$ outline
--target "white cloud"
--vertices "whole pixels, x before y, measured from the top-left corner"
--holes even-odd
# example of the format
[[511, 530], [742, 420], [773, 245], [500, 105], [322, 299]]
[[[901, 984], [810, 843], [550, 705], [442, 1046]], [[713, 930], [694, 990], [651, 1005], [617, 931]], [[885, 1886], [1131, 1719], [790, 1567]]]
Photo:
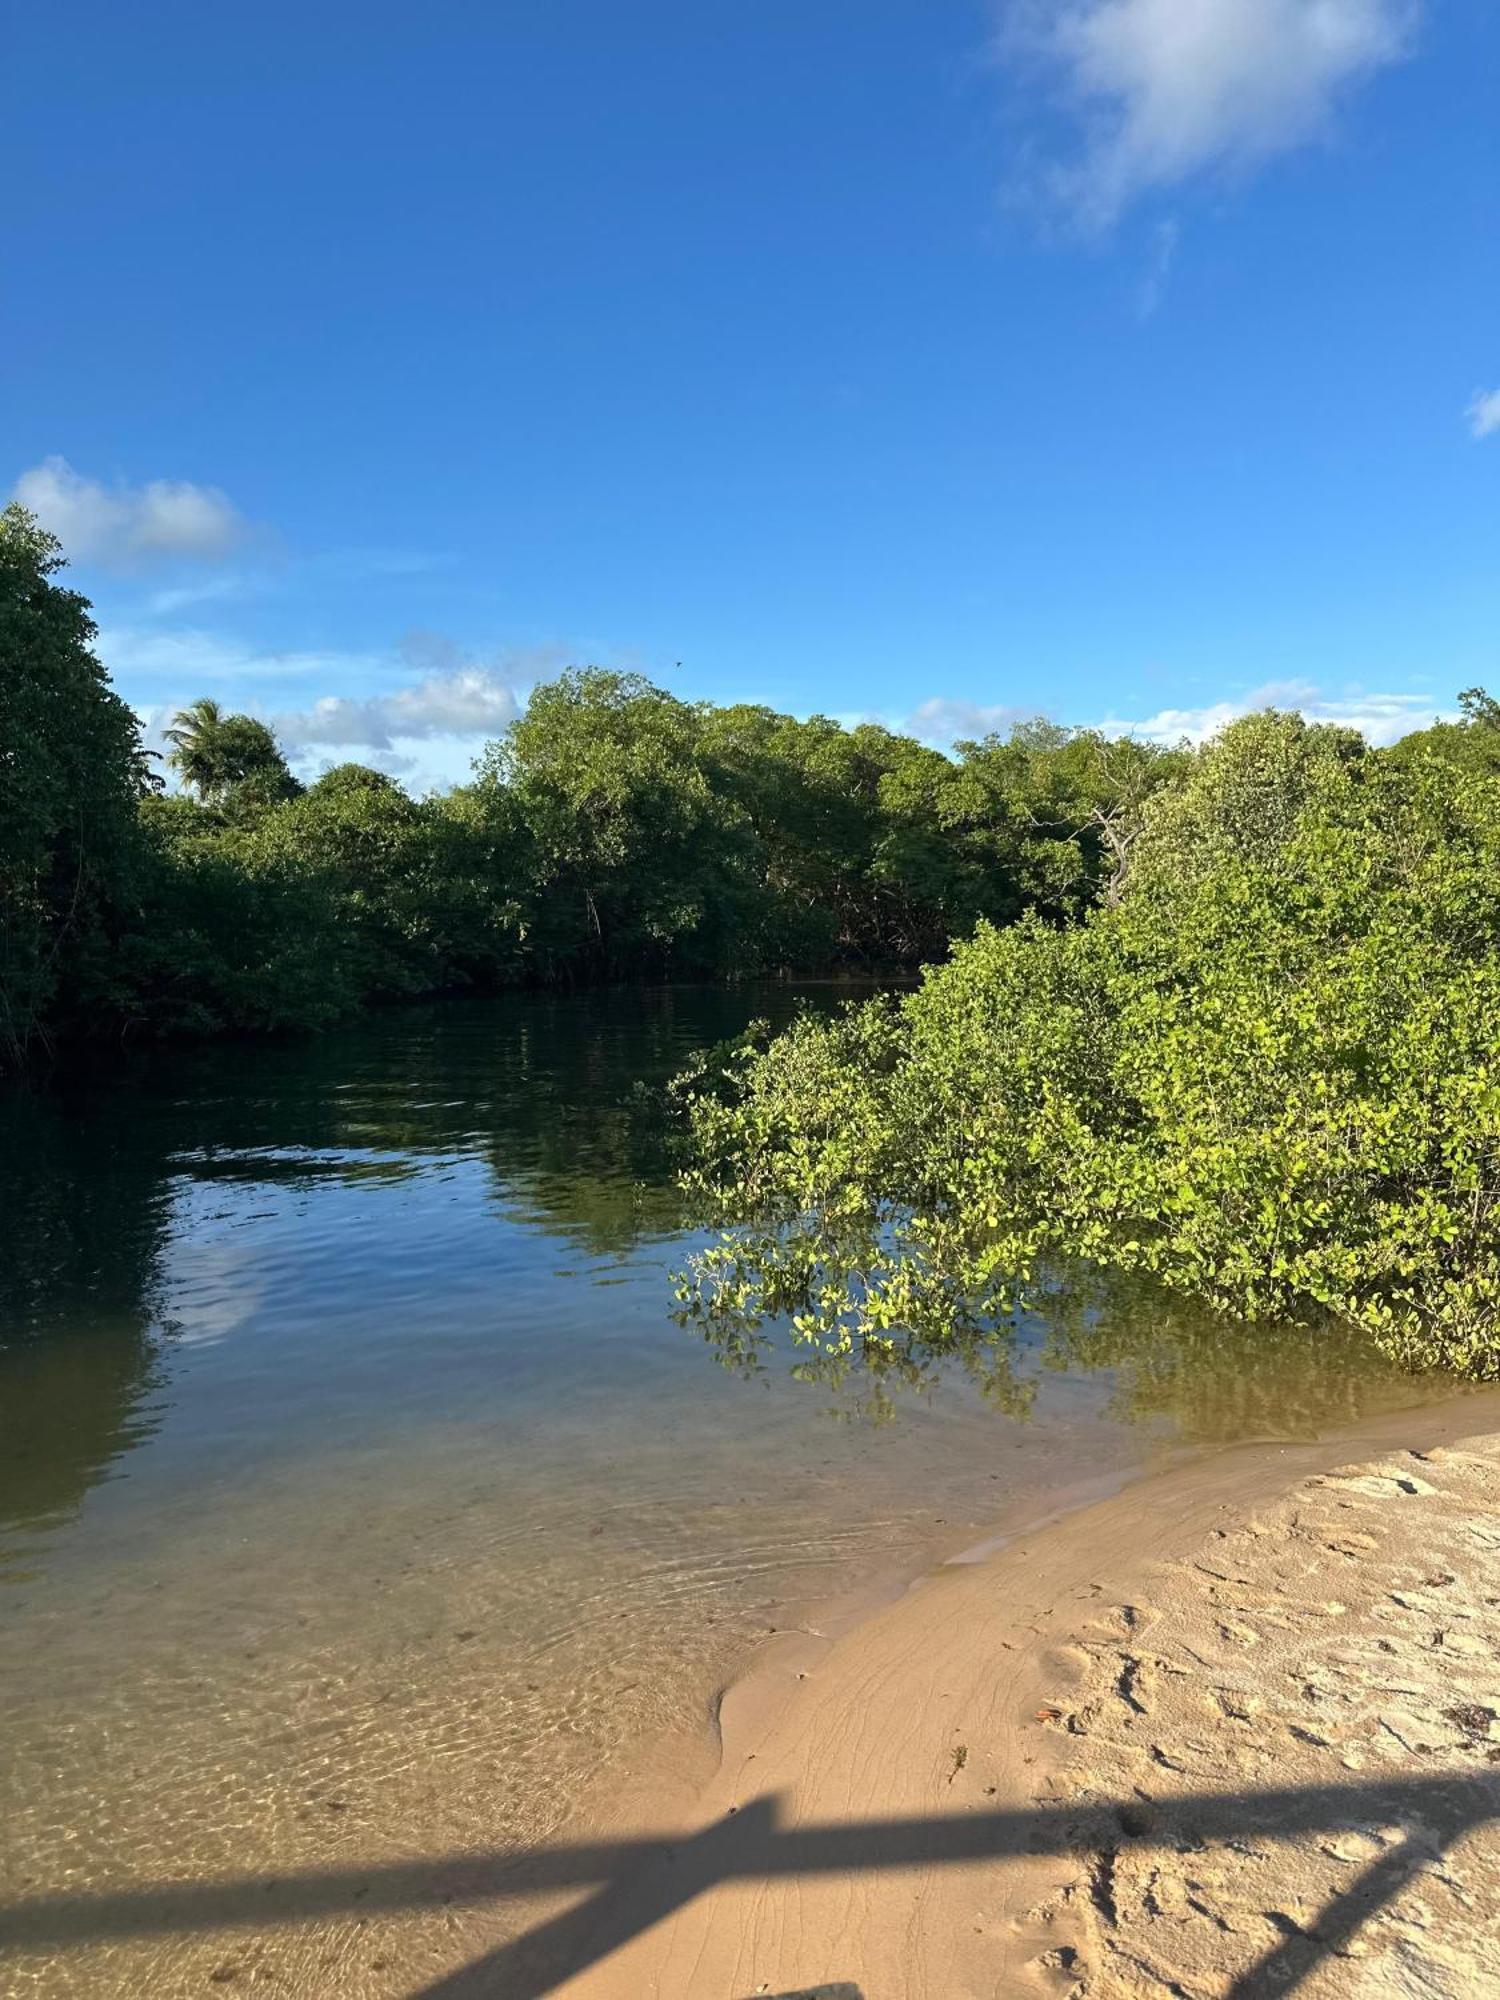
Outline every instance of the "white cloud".
[[516, 718], [532, 685], [588, 653], [551, 643], [504, 649], [479, 659], [439, 634], [417, 632], [389, 651], [262, 651], [230, 637], [194, 628], [120, 625], [100, 629], [97, 653], [143, 721], [148, 747], [160, 749], [163, 730], [179, 707], [209, 689], [227, 706], [253, 713], [270, 724], [294, 768], [307, 778], [337, 762], [357, 760], [401, 776], [413, 790], [439, 787], [466, 779], [479, 746]]
[[1477, 392], [1466, 411], [1472, 434], [1477, 439], [1482, 439], [1500, 430], [1500, 389]]
[[1108, 718], [1097, 726], [1111, 733], [1130, 733], [1152, 742], [1170, 745], [1185, 739], [1195, 744], [1206, 742], [1238, 717], [1269, 707], [1300, 712], [1308, 721], [1337, 724], [1359, 730], [1371, 744], [1388, 745], [1438, 719], [1454, 719], [1454, 712], [1440, 712], [1429, 695], [1410, 693], [1384, 693], [1355, 690], [1331, 696], [1306, 683], [1269, 683], [1238, 696], [1196, 708], [1164, 709], [1142, 719]]
[[248, 525], [220, 490], [186, 481], [156, 480], [134, 487], [121, 484], [111, 487], [77, 473], [63, 457], [52, 455], [19, 476], [11, 497], [33, 512], [44, 527], [58, 537], [70, 559], [128, 571], [154, 562], [185, 559], [210, 561], [221, 558], [244, 539]]
[[1004, 735], [1019, 722], [1035, 719], [1039, 712], [1035, 708], [1003, 704], [985, 705], [962, 700], [937, 697], [923, 703], [896, 726], [904, 733], [915, 736], [924, 742], [945, 748], [958, 740], [976, 740], [992, 734]]
[[1137, 197], [1209, 171], [1242, 171], [1325, 134], [1342, 91], [1410, 52], [1419, 0], [1060, 0], [1003, 0], [999, 44], [1001, 57], [1034, 63], [1059, 87], [1064, 104], [1081, 125], [1081, 142], [1073, 158], [1055, 165], [1045, 177], [1047, 193], [1087, 225], [1107, 226]]
[[[1197, 707], [1165, 708], [1144, 717], [1109, 716], [1086, 724], [1113, 735], [1129, 734], [1157, 744], [1205, 743], [1239, 717], [1267, 708], [1296, 711], [1312, 722], [1331, 723], [1359, 730], [1374, 745], [1388, 745], [1436, 720], [1457, 720], [1457, 710], [1441, 710], [1429, 695], [1418, 693], [1381, 693], [1351, 687], [1332, 695], [1305, 681], [1269, 682], [1248, 691]], [[894, 727], [945, 750], [958, 741], [1006, 734], [1018, 724], [1039, 719], [1042, 712], [1034, 707], [978, 704], [958, 699], [930, 698]]]
[[394, 743], [444, 736], [477, 738], [501, 732], [520, 712], [515, 686], [494, 671], [470, 666], [449, 674], [435, 675], [383, 695], [362, 699], [334, 696], [322, 697], [308, 709], [275, 714], [268, 719], [287, 752], [338, 747], [388, 751]]
[[558, 645], [505, 649], [487, 660], [476, 659], [442, 635], [420, 632], [409, 635], [400, 648], [402, 661], [420, 677], [370, 697], [324, 696], [302, 710], [277, 713], [267, 718], [290, 755], [336, 749], [389, 756], [395, 745], [429, 741], [455, 751], [503, 731], [520, 713], [520, 691], [561, 669], [571, 655]]

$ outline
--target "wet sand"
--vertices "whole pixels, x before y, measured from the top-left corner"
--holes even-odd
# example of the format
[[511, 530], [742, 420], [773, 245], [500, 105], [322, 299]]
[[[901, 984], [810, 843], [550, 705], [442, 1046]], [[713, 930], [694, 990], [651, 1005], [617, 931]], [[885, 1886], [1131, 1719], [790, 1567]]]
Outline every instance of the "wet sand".
[[[1500, 1715], [1500, 1396], [1488, 1393], [1365, 1425], [1354, 1439], [1234, 1449], [1145, 1481], [971, 1562], [948, 1562], [887, 1606], [832, 1631], [816, 1618], [770, 1642], [722, 1698], [715, 1744], [665, 1744], [577, 1841], [531, 1863], [537, 1897], [510, 1910], [507, 1941], [424, 1990], [446, 1996], [561, 1994], [569, 2000], [746, 2000], [755, 1995], [903, 2000], [1123, 1995], [1485, 1996], [1500, 1985]], [[543, 1880], [590, 1885], [542, 1895]]]

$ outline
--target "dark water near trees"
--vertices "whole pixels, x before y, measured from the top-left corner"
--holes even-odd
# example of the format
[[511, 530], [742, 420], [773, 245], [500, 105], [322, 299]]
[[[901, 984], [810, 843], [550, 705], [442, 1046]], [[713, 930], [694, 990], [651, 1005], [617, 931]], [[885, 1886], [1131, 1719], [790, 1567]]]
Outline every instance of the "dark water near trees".
[[[1088, 1482], [1126, 1477], [1182, 1446], [1330, 1427], [1422, 1393], [1345, 1342], [1235, 1333], [1136, 1299], [1022, 1329], [1013, 1353], [930, 1366], [916, 1382], [798, 1380], [783, 1342], [738, 1369], [673, 1320], [669, 1274], [685, 1247], [652, 1092], [697, 1049], [797, 1003], [787, 990], [691, 989], [465, 1002], [383, 1015], [315, 1043], [164, 1053], [86, 1085], [0, 1100], [0, 1904], [207, 1875], [274, 1880], [293, 1870], [494, 1846], [548, 1832], [631, 1745], [702, 1718], [711, 1689], [751, 1640], [832, 1593], [1045, 1512]], [[6, 1992], [172, 1994], [239, 1980], [294, 1992], [404, 1993], [487, 1935], [486, 1918], [442, 1910], [364, 1922], [356, 1911], [280, 1927], [269, 1888], [265, 1929], [207, 1935], [187, 1925], [126, 1943], [90, 1931], [10, 1962]]]

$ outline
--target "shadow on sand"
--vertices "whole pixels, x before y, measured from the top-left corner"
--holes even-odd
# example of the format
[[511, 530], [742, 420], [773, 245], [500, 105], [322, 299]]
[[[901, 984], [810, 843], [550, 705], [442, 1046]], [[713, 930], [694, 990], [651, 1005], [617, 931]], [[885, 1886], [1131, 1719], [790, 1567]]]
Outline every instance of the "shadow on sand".
[[[425, 1862], [311, 1872], [289, 1878], [180, 1882], [113, 1893], [48, 1895], [0, 1909], [0, 1949], [13, 1952], [208, 1928], [272, 1925], [462, 1903], [476, 1905], [549, 1890], [594, 1890], [559, 1915], [421, 1989], [419, 2000], [537, 2000], [720, 1883], [845, 1872], [999, 1862], [1016, 1856], [1085, 1853], [1110, 1863], [1126, 1846], [1187, 1853], [1209, 1841], [1286, 1838], [1295, 1834], [1398, 1825], [1404, 1832], [1307, 1927], [1288, 1934], [1235, 1981], [1231, 2000], [1265, 2000], [1292, 1992], [1320, 1961], [1340, 1953], [1359, 1926], [1470, 1829], [1500, 1818], [1499, 1772], [1232, 1794], [1182, 1795], [1082, 1807], [1074, 1805], [787, 1827], [780, 1797], [765, 1795], [696, 1834], [679, 1840], [629, 1840], [455, 1856]], [[860, 1991], [830, 1966], [826, 1983], [777, 2000], [860, 2000]]]

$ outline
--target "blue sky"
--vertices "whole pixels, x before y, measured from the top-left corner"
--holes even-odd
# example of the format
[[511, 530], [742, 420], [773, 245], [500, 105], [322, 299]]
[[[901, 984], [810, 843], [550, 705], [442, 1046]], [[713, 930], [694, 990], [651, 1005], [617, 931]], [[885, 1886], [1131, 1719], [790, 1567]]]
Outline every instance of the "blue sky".
[[457, 777], [536, 679], [575, 659], [639, 668], [682, 694], [908, 722], [938, 740], [1028, 713], [1194, 731], [1266, 694], [1391, 735], [1499, 672], [1496, 483], [1500, 476], [1500, 164], [1493, 94], [1500, 11], [1479, 0], [797, 0], [578, 0], [106, 5], [60, 0], [12, 20], [0, 111], [9, 310], [0, 329], [0, 478], [58, 529], [98, 610], [104, 659], [148, 719], [202, 692], [275, 719], [304, 767], [362, 755], [422, 785]]

